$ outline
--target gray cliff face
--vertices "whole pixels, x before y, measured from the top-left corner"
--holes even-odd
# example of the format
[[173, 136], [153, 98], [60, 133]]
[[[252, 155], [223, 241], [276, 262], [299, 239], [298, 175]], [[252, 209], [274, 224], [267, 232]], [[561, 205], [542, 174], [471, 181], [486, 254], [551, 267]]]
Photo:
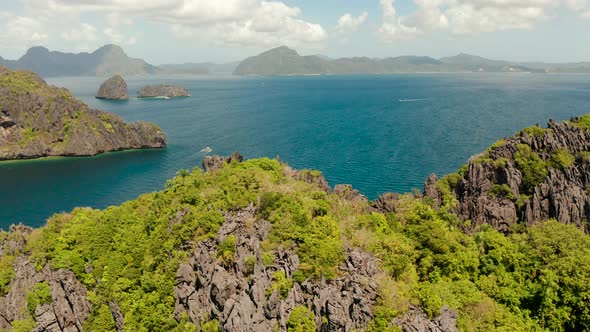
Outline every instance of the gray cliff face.
[[190, 96], [190, 92], [186, 89], [180, 86], [164, 85], [149, 85], [143, 87], [138, 91], [137, 96], [138, 98], [161, 97], [173, 98], [176, 97], [185, 97]]
[[[590, 138], [590, 131], [580, 124], [578, 118], [561, 124], [550, 120], [547, 129], [533, 127], [524, 130], [517, 135], [501, 141], [484, 153], [471, 158], [462, 172], [454, 176], [455, 180], [447, 181], [448, 177], [439, 180], [433, 175], [426, 180], [424, 194], [432, 199], [435, 205], [440, 206], [451, 198], [451, 211], [455, 213], [463, 220], [471, 220], [470, 230], [487, 222], [499, 231], [509, 231], [517, 222], [529, 225], [553, 218], [565, 224], [573, 224], [586, 232], [590, 231], [587, 222], [590, 218]], [[449, 183], [449, 193], [445, 194], [444, 186], [440, 184]]]
[[91, 109], [85, 104], [75, 98], [68, 90], [49, 86], [35, 74], [28, 72], [14, 72], [0, 67], [0, 160], [37, 158], [47, 156], [90, 156], [105, 152], [128, 149], [149, 148], [161, 148], [166, 146], [166, 137], [158, 126], [144, 122], [127, 123], [120, 117], [114, 114]]
[[125, 100], [129, 99], [128, 89], [126, 81], [119, 75], [115, 75], [102, 83], [97, 92], [96, 98], [102, 99], [121, 100]]
[[[44, 331], [51, 332], [55, 331], [82, 332], [82, 327], [91, 310], [91, 304], [86, 298], [86, 289], [76, 278], [72, 271], [62, 269], [52, 270], [48, 265], [38, 270], [27, 256], [18, 256], [13, 265], [15, 274], [9, 290], [0, 300], [0, 329], [10, 329], [13, 321], [27, 319], [27, 312], [22, 310], [27, 307], [27, 294], [33, 290], [36, 285], [43, 283], [49, 286], [51, 302], [47, 303], [42, 303], [33, 308], [33, 315], [37, 325], [34, 331]], [[22, 253], [27, 242], [27, 236], [32, 232], [31, 228], [20, 225], [11, 227], [10, 232], [11, 236], [0, 243], [0, 258], [6, 254]]]
[[[216, 239], [200, 243], [191, 255], [189, 263], [181, 265], [177, 271], [175, 292], [176, 302], [175, 315], [180, 318], [184, 313], [197, 324], [207, 317], [216, 317], [225, 331], [272, 331], [276, 325], [282, 331], [287, 331], [286, 322], [293, 308], [302, 305], [312, 308], [316, 318], [316, 325], [323, 331], [351, 331], [365, 328], [373, 318], [372, 307], [376, 303], [378, 293], [374, 278], [380, 273], [377, 267], [376, 259], [368, 253], [355, 249], [348, 250], [346, 262], [340, 267], [340, 277], [334, 280], [321, 282], [308, 280], [300, 285], [296, 283], [287, 294], [281, 295], [276, 289], [270, 294], [266, 293], [273, 283], [273, 274], [282, 270], [289, 279], [299, 267], [299, 258], [293, 251], [285, 249], [272, 264], [265, 266], [262, 262], [262, 255], [261, 243], [267, 238], [272, 225], [265, 220], [249, 226], [248, 221], [254, 219], [256, 210], [253, 204], [245, 209], [225, 214], [225, 222], [219, 231]], [[219, 263], [213, 254], [217, 245], [231, 234], [236, 237], [236, 261], [228, 266]]]

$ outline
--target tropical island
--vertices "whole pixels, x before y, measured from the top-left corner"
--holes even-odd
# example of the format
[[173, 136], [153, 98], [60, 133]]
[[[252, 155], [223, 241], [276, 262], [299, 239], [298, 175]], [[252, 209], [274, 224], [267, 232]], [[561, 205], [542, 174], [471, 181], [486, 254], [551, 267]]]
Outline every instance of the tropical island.
[[119, 75], [115, 75], [103, 82], [100, 86], [95, 97], [99, 99], [120, 100], [125, 100], [129, 99], [128, 87], [126, 81]]
[[159, 85], [149, 85], [141, 87], [137, 94], [137, 98], [169, 98], [186, 97], [190, 96], [190, 92], [186, 88], [176, 85], [166, 85], [163, 84]]
[[550, 122], [547, 128], [533, 126], [498, 142], [472, 159], [456, 173], [438, 179], [431, 175], [422, 193], [386, 194], [371, 202], [347, 184], [331, 188], [318, 170], [296, 170], [279, 161], [265, 158], [244, 161], [238, 153], [226, 158], [206, 157], [202, 169], [182, 170], [161, 190], [104, 210], [81, 208], [52, 216], [43, 228], [33, 229], [18, 224], [0, 235], [0, 328], [13, 330], [164, 331], [273, 331], [493, 331], [581, 331], [590, 327], [590, 314], [587, 303], [590, 285], [590, 242], [586, 220], [590, 217], [588, 182], [590, 159], [590, 115], [562, 123]]
[[154, 124], [145, 122], [126, 123], [119, 115], [92, 109], [74, 97], [67, 89], [50, 86], [36, 74], [26, 71], [12, 71], [0, 66], [0, 160], [27, 159], [51, 156], [92, 156], [105, 152], [129, 149], [154, 148], [163, 148], [167, 145], [166, 137], [161, 128]]

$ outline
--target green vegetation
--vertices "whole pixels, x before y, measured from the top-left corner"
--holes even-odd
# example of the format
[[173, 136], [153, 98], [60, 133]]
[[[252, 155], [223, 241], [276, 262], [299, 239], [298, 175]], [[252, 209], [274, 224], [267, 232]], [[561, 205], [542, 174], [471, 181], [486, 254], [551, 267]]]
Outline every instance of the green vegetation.
[[25, 71], [15, 71], [10, 73], [0, 73], [0, 85], [9, 89], [12, 93], [19, 94], [23, 94], [28, 92], [32, 92], [42, 94], [43, 90], [45, 90], [43, 85], [36, 76], [36, 75], [31, 72]]
[[552, 153], [550, 162], [551, 166], [562, 171], [571, 166], [575, 163], [575, 156], [566, 149], [557, 149]]
[[29, 313], [31, 317], [35, 317], [35, 311], [37, 306], [51, 303], [51, 297], [49, 285], [44, 282], [40, 282], [42, 283], [37, 283], [31, 291], [27, 293], [26, 300], [27, 298], [27, 306]]
[[[218, 171], [204, 174], [200, 169], [179, 172], [177, 177], [169, 181], [165, 190], [140, 196], [135, 200], [103, 210], [80, 208], [69, 213], [52, 216], [46, 227], [36, 230], [30, 235], [26, 250], [38, 270], [49, 264], [52, 269], [69, 268], [86, 287], [93, 310], [83, 328], [90, 331], [114, 330], [114, 323], [108, 301], [116, 300], [125, 318], [125, 328], [131, 331], [188, 331], [196, 328], [186, 317], [176, 320], [174, 314], [175, 275], [179, 265], [188, 259], [188, 254], [200, 240], [215, 244], [219, 228], [224, 221], [221, 211], [232, 212], [255, 203], [257, 212], [250, 224], [270, 222], [272, 226], [268, 238], [260, 243], [262, 260], [265, 265], [273, 265], [278, 251], [292, 250], [299, 255], [300, 267], [290, 279], [283, 271], [276, 271], [266, 296], [276, 291], [283, 300], [295, 284], [310, 279], [317, 280], [337, 278], [346, 247], [360, 247], [373, 254], [384, 273], [373, 280], [379, 288], [379, 298], [373, 309], [375, 318], [368, 331], [400, 331], [390, 321], [407, 313], [411, 304], [421, 306], [430, 317], [437, 316], [444, 305], [457, 310], [459, 330], [466, 331], [581, 331], [590, 329], [590, 238], [573, 226], [549, 221], [505, 235], [487, 226], [471, 229], [468, 235], [461, 230], [467, 226], [445, 208], [435, 209], [424, 200], [408, 194], [396, 201], [396, 213], [383, 214], [370, 210], [367, 203], [348, 201], [322, 191], [316, 186], [288, 177], [284, 168], [277, 160], [257, 159], [239, 163], [226, 164]], [[288, 331], [315, 331], [317, 327], [311, 310], [303, 305], [292, 310], [287, 322]], [[539, 179], [538, 164], [544, 164], [537, 155], [519, 145], [517, 163], [529, 181]], [[229, 269], [233, 264], [236, 251], [236, 236], [229, 235], [217, 244], [217, 260]], [[50, 301], [49, 285], [39, 282], [27, 296], [28, 311], [33, 313], [37, 305]], [[447, 197], [447, 204], [452, 204], [452, 189], [459, 185], [462, 175], [454, 174], [440, 179], [438, 186]], [[507, 185], [495, 185], [489, 194], [516, 200]], [[222, 330], [216, 317], [205, 317], [201, 324], [202, 331]], [[1, 268], [0, 290], [13, 278], [9, 268]], [[253, 272], [257, 257], [245, 257], [247, 269]], [[6, 254], [0, 261], [0, 266], [12, 266], [12, 256]], [[530, 198], [521, 194], [516, 201], [520, 206]], [[32, 323], [26, 320], [18, 323], [24, 330]], [[186, 211], [178, 222], [174, 218], [179, 211]]]
[[456, 188], [462, 178], [462, 175], [458, 173], [453, 173], [448, 175], [447, 175], [439, 180], [436, 185], [437, 189], [441, 192], [442, 196], [442, 200], [443, 206], [449, 209], [455, 207], [457, 203], [456, 197], [453, 193], [454, 188]]
[[23, 129], [22, 134], [21, 132], [22, 137], [20, 141], [17, 143], [20, 145], [25, 145], [27, 144], [38, 136], [38, 132], [35, 130], [31, 128], [25, 128], [27, 129]]
[[573, 122], [574, 125], [584, 130], [589, 130], [590, 128], [590, 114], [588, 114], [586, 115], [580, 116], [577, 121]]
[[543, 128], [537, 125], [529, 127], [523, 129], [521, 132], [521, 133], [525, 133], [529, 135], [529, 136], [538, 137], [543, 137], [550, 129]]
[[511, 200], [515, 200], [515, 197], [510, 187], [506, 184], [498, 185], [500, 184], [494, 184], [488, 194], [492, 197], [502, 197], [507, 198]]
[[275, 290], [278, 291], [279, 295], [281, 299], [285, 299], [288, 295], [289, 292], [293, 286], [293, 281], [287, 277], [283, 271], [278, 271], [273, 274], [273, 283], [271, 287], [267, 291], [267, 296], [270, 296]]
[[306, 307], [302, 306], [298, 306], [293, 309], [290, 315], [287, 322], [287, 332], [316, 332], [316, 325], [313, 313]]
[[10, 282], [15, 275], [14, 269], [13, 268], [13, 264], [15, 259], [14, 255], [6, 254], [0, 257], [0, 296], [4, 296], [8, 291], [8, 287]]
[[229, 267], [234, 261], [234, 257], [236, 249], [235, 244], [236, 239], [234, 234], [228, 236], [225, 240], [219, 243], [217, 250], [217, 255], [225, 267]]
[[535, 152], [533, 152], [530, 146], [523, 144], [518, 144], [518, 150], [514, 155], [517, 167], [521, 172], [523, 176], [523, 180], [522, 185], [525, 192], [530, 193], [534, 187], [544, 181], [548, 174], [547, 165]]

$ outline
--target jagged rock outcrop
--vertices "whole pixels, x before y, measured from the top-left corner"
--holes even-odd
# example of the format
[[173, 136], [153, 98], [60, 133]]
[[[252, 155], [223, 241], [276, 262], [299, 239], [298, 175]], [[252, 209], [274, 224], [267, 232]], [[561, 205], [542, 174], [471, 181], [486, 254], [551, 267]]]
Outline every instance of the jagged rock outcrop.
[[429, 177], [425, 184], [424, 195], [432, 200], [436, 206], [447, 205], [461, 220], [471, 220], [470, 230], [486, 222], [501, 231], [507, 232], [517, 223], [521, 222], [527, 225], [553, 218], [563, 223], [574, 224], [581, 229], [589, 231], [587, 220], [590, 220], [590, 148], [590, 132], [585, 117], [561, 123], [550, 121], [547, 128], [533, 127], [525, 129], [515, 136], [499, 141], [486, 152], [471, 158], [466, 166], [457, 174], [451, 175], [439, 180], [434, 176]]
[[216, 155], [212, 156], [207, 156], [203, 159], [202, 163], [203, 169], [207, 172], [215, 171], [221, 168], [224, 163], [242, 162], [244, 158], [241, 154], [237, 152], [233, 152], [230, 156], [226, 157]]
[[119, 75], [115, 75], [102, 83], [97, 92], [96, 97], [100, 99], [121, 100], [125, 100], [129, 99], [128, 87], [126, 81]]
[[429, 319], [427, 314], [420, 308], [415, 306], [411, 306], [410, 310], [401, 318], [395, 320], [396, 325], [400, 326], [404, 332], [458, 332], [456, 325], [457, 317], [456, 311], [452, 310], [448, 306], [444, 306], [440, 311], [440, 315], [431, 320]]
[[[219, 231], [216, 239], [200, 243], [192, 254], [188, 264], [182, 264], [177, 271], [175, 292], [176, 302], [175, 314], [179, 317], [185, 312], [196, 325], [206, 319], [217, 319], [225, 331], [272, 331], [276, 325], [282, 331], [286, 331], [286, 321], [294, 307], [302, 305], [309, 307], [315, 314], [316, 324], [321, 331], [351, 331], [365, 328], [373, 318], [372, 307], [375, 303], [378, 295], [375, 277], [380, 274], [375, 257], [359, 249], [349, 249], [346, 253], [347, 258], [340, 268], [339, 278], [329, 281], [316, 281], [308, 280], [300, 284], [295, 283], [284, 297], [276, 290], [269, 292], [273, 283], [273, 275], [280, 270], [290, 279], [299, 267], [299, 260], [297, 255], [289, 249], [282, 250], [271, 265], [263, 265], [260, 245], [268, 236], [272, 225], [266, 221], [257, 221], [253, 226], [249, 221], [255, 220], [255, 207], [251, 205], [245, 209], [225, 215], [226, 221]], [[217, 243], [220, 243], [231, 234], [235, 236], [236, 246], [235, 260], [229, 265], [223, 265], [215, 255]]]
[[[27, 319], [29, 315], [27, 308], [31, 310], [37, 325], [35, 331], [42, 332], [65, 331], [82, 332], [84, 322], [90, 313], [91, 305], [86, 296], [86, 289], [76, 278], [72, 271], [61, 269], [55, 271], [46, 266], [42, 270], [37, 270], [28, 255], [22, 255], [22, 251], [27, 242], [27, 238], [31, 231], [27, 226], [21, 226], [11, 227], [9, 234], [0, 244], [0, 258], [7, 254], [21, 254], [16, 257], [12, 266], [14, 270], [14, 275], [8, 292], [0, 298], [0, 329], [10, 329], [14, 321]], [[35, 308], [28, 307], [27, 295], [40, 283], [45, 283], [49, 287], [50, 297], [50, 303], [40, 303]]]
[[185, 88], [180, 86], [166, 85], [150, 85], [142, 87], [138, 92], [137, 95], [138, 98], [144, 98], [163, 97], [170, 98], [181, 97], [185, 97], [190, 96], [190, 92]]
[[352, 187], [352, 185], [348, 184], [339, 184], [334, 187], [334, 193], [340, 197], [347, 200], [351, 201], [355, 201], [368, 202], [368, 199], [357, 190]]
[[27, 159], [48, 156], [88, 156], [110, 151], [145, 148], [161, 148], [166, 146], [166, 138], [162, 130], [156, 125], [144, 122], [127, 123], [120, 117], [114, 114], [92, 109], [77, 99], [66, 89], [49, 86], [46, 82], [32, 72], [19, 71], [14, 72], [0, 66], [0, 160], [15, 159]]

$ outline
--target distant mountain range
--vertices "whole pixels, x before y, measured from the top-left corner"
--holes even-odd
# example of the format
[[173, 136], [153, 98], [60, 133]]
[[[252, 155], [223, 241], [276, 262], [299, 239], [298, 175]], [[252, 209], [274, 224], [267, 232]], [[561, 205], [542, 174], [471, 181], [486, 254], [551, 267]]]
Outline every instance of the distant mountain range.
[[44, 77], [61, 76], [111, 76], [117, 74], [124, 76], [180, 74], [197, 75], [220, 74], [249, 75], [320, 75], [365, 74], [415, 73], [438, 72], [522, 72], [545, 73], [590, 73], [590, 62], [552, 64], [548, 63], [522, 63], [492, 60], [463, 53], [455, 56], [438, 59], [425, 56], [404, 56], [384, 58], [355, 57], [334, 59], [323, 55], [300, 56], [296, 51], [285, 46], [272, 49], [242, 61], [222, 64], [208, 63], [195, 63], [152, 65], [143, 60], [129, 57], [122, 48], [116, 45], [106, 45], [91, 53], [67, 53], [52, 51], [40, 46], [30, 48], [19, 60], [6, 60], [0, 57], [0, 65], [14, 70], [21, 69], [31, 70]]
[[424, 56], [404, 56], [379, 59], [364, 57], [360, 57], [333, 59], [323, 56], [312, 55], [308, 56], [301, 56], [295, 50], [282, 46], [248, 58], [239, 64], [233, 74], [240, 75], [329, 75], [348, 74], [377, 74], [400, 73], [441, 72], [522, 72], [545, 73], [590, 73], [590, 63], [570, 63], [558, 64], [536, 63], [519, 63], [504, 61], [490, 60], [482, 57], [466, 54], [436, 59]]
[[121, 47], [114, 45], [106, 45], [91, 53], [84, 52], [75, 54], [51, 51], [44, 47], [39, 46], [30, 48], [19, 60], [5, 60], [0, 57], [0, 65], [13, 69], [23, 69], [30, 70], [44, 77], [57, 76], [107, 76], [116, 74], [125, 75], [137, 75], [154, 74], [158, 72], [158, 67], [149, 64], [143, 60], [128, 57]]
[[219, 74], [232, 74], [240, 62], [234, 62], [219, 64], [207, 62], [208, 63], [195, 63], [173, 64], [163, 64], [158, 67], [165, 72], [173, 74], [192, 74], [196, 75]]
[[143, 60], [129, 57], [122, 48], [116, 45], [106, 45], [91, 53], [84, 52], [80, 53], [69, 53], [50, 51], [46, 48], [41, 46], [32, 47], [19, 60], [7, 60], [0, 57], [0, 65], [14, 70], [24, 69], [32, 71], [44, 77], [65, 76], [111, 76], [117, 74], [124, 76], [166, 74], [189, 74], [196, 75], [219, 74], [231, 74], [240, 62], [226, 63], [226, 64], [204, 63], [167, 64], [159, 66], [152, 65]]

